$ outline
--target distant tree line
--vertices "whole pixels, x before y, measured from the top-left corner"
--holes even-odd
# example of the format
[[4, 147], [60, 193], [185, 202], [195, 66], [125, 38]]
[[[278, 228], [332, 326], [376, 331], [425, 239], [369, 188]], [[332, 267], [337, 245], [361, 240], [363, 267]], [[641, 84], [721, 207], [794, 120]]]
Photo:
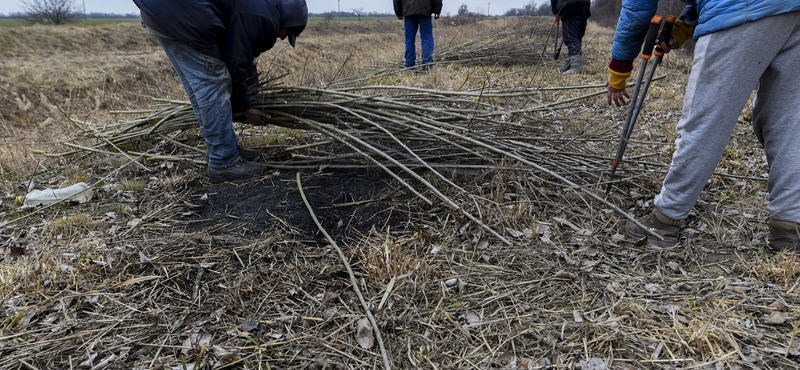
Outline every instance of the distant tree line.
[[367, 12], [352, 10], [354, 11], [350, 11], [334, 12], [336, 11], [317, 13], [309, 12], [309, 17], [317, 17], [329, 19], [340, 17], [394, 17], [396, 16], [392, 13]]
[[510, 9], [503, 14], [506, 16], [540, 16], [553, 15], [551, 10], [551, 6], [549, 1], [548, 1], [537, 6], [533, 0], [532, 0], [522, 8], [514, 8]]

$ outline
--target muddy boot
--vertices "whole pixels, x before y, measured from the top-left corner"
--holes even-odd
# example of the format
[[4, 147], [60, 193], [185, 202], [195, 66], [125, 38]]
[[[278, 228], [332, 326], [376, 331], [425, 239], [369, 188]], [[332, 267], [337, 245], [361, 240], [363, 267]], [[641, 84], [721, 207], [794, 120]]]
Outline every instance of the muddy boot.
[[678, 242], [680, 227], [684, 225], [684, 220], [672, 220], [655, 207], [651, 213], [639, 221], [649, 229], [665, 239], [662, 241], [654, 237], [650, 237], [646, 231], [632, 222], [628, 221], [625, 228], [627, 235], [637, 241], [639, 241], [647, 237], [648, 244], [663, 248], [670, 248], [675, 246]]
[[581, 55], [578, 55], [574, 56], [568, 69], [560, 73], [563, 75], [577, 74], [581, 74], [582, 72], [582, 57]]
[[207, 170], [210, 179], [215, 182], [220, 181], [246, 180], [265, 173], [270, 169], [264, 164], [242, 160], [241, 155], [233, 165], [226, 167], [215, 167], [209, 166]]
[[777, 220], [770, 217], [769, 224], [770, 233], [768, 241], [768, 248], [775, 253], [785, 251], [789, 253], [800, 254], [800, 224], [788, 221]]

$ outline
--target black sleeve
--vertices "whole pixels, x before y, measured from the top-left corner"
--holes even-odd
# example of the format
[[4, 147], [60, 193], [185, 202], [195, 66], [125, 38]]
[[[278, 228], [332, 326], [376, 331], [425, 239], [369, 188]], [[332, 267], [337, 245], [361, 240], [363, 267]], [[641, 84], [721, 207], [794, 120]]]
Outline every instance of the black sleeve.
[[250, 14], [238, 13], [232, 17], [228, 27], [223, 51], [223, 55], [226, 65], [231, 76], [232, 86], [231, 104], [234, 114], [241, 113], [251, 107], [247, 81], [248, 72], [254, 64], [254, 59], [261, 53], [273, 47], [277, 38], [274, 27], [270, 21], [265, 18]]
[[393, 5], [395, 13], [395, 14], [397, 17], [401, 17], [403, 16], [402, 5], [402, 0], [393, 0]]
[[433, 13], [439, 15], [437, 14], [441, 14], [441, 9], [442, 11], [443, 4], [442, 0], [433, 0], [432, 3], [432, 5]]
[[552, 12], [554, 15], [558, 15], [558, 13], [557, 4], [558, 0], [551, 0], [551, 8]]

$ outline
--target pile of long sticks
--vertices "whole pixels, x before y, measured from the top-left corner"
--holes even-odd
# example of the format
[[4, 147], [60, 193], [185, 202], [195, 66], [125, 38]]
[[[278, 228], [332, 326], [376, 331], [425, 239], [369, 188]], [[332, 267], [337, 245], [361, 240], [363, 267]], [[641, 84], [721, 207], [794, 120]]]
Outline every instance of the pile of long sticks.
[[[467, 169], [490, 170], [504, 168], [528, 172], [542, 181], [559, 184], [563, 188], [574, 190], [628, 217], [634, 219], [602, 197], [596, 187], [603, 180], [601, 173], [608, 161], [591, 140], [584, 140], [578, 137], [561, 137], [543, 126], [537, 128], [524, 116], [532, 112], [552, 109], [559, 103], [541, 104], [537, 106], [510, 110], [498, 104], [476, 99], [476, 95], [485, 98], [507, 99], [533, 93], [525, 90], [507, 91], [458, 92], [375, 86], [358, 88], [375, 94], [358, 94], [355, 89], [327, 89], [262, 85], [251, 101], [255, 107], [272, 115], [271, 124], [312, 131], [322, 136], [316, 142], [284, 149], [292, 153], [294, 160], [272, 164], [280, 168], [313, 168], [323, 166], [348, 166], [357, 165], [378, 167], [397, 180], [426, 203], [433, 203], [423, 192], [427, 191], [448, 207], [458, 211], [506, 244], [507, 239], [470, 213], [457, 201], [445, 194], [455, 190], [468, 198], [472, 196], [441, 172], [450, 169]], [[90, 125], [74, 142], [93, 138], [95, 145], [83, 146], [68, 142], [74, 153], [84, 151], [112, 153], [142, 154], [120, 149], [127, 142], [155, 137], [174, 141], [175, 135], [188, 130], [196, 130], [198, 125], [188, 102], [167, 101], [165, 106], [136, 120], [100, 129]], [[193, 147], [191, 153], [170, 158], [200, 161], [202, 150]], [[432, 183], [445, 184], [449, 189], [441, 189]]]

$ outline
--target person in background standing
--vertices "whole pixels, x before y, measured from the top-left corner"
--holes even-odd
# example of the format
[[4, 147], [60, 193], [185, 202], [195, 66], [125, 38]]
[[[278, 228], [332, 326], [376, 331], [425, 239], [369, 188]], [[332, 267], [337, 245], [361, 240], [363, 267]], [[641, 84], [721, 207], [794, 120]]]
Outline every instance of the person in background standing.
[[396, 15], [399, 20], [404, 20], [405, 40], [405, 68], [412, 69], [416, 63], [416, 47], [415, 42], [417, 30], [419, 31], [421, 43], [422, 61], [422, 71], [429, 71], [434, 65], [433, 54], [434, 49], [433, 28], [431, 14], [434, 14], [435, 19], [439, 19], [442, 8], [442, 0], [393, 0], [394, 10]]
[[559, 71], [562, 74], [578, 74], [582, 73], [582, 39], [584, 36], [587, 25], [588, 19], [591, 15], [590, 8], [591, 0], [551, 0], [551, 9], [556, 18], [556, 21], [561, 23], [562, 27], [562, 37], [563, 43], [568, 47], [568, 55]]
[[240, 147], [232, 125], [234, 115], [242, 114], [251, 125], [265, 125], [272, 116], [251, 106], [247, 80], [256, 74], [255, 58], [275, 45], [277, 39], [287, 39], [292, 47], [307, 24], [308, 12], [306, 0], [132, 0], [141, 9], [142, 23], [157, 37], [182, 83], [190, 101], [206, 143], [209, 178], [213, 180], [236, 180], [247, 179], [264, 173], [269, 169], [266, 165], [252, 161], [260, 156], [260, 151]]

